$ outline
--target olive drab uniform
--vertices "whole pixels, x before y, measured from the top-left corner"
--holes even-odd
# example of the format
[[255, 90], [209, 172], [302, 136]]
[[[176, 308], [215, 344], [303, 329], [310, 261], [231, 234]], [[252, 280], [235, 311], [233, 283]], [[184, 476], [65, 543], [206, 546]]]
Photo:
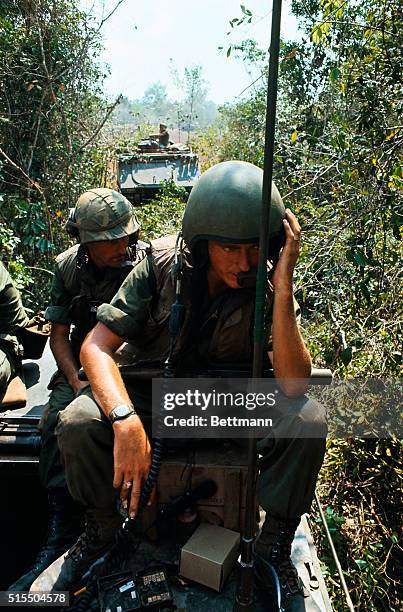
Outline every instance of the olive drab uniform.
[[[57, 256], [50, 303], [45, 314], [46, 319], [56, 325], [51, 332], [51, 340], [56, 341], [51, 347], [57, 359], [65, 361], [66, 367], [76, 375], [81, 345], [85, 337], [96, 323], [96, 311], [99, 304], [110, 300], [141, 254], [137, 249], [139, 226], [132, 204], [120, 193], [108, 188], [92, 188], [80, 195], [74, 208], [70, 209], [64, 228], [70, 236], [80, 243]], [[67, 488], [56, 437], [55, 428], [58, 416], [74, 398], [74, 392], [62, 371], [57, 371], [49, 384], [51, 391], [49, 402], [41, 421], [42, 433], [39, 469], [42, 482], [47, 491], [48, 503], [48, 529], [46, 537], [31, 567], [8, 588], [13, 591], [28, 591], [40, 573], [74, 542], [79, 533], [81, 516]], [[115, 266], [111, 259], [111, 266], [96, 266], [91, 257], [92, 252], [96, 258], [96, 251], [91, 248], [89, 243], [120, 241], [105, 251], [120, 253]], [[67, 355], [62, 352], [67, 345]]]
[[[184, 267], [181, 282], [181, 297], [186, 313], [181, 331], [175, 342], [174, 365], [200, 366], [214, 362], [251, 363], [253, 339], [254, 292], [247, 288], [256, 271], [250, 262], [247, 268], [236, 262], [237, 288], [225, 281], [221, 293], [209, 291], [209, 272], [217, 273], [217, 263], [209, 258], [209, 240], [235, 245], [260, 245], [263, 171], [251, 163], [228, 160], [211, 167], [200, 178], [191, 191], [182, 221], [183, 251]], [[327, 428], [323, 406], [306, 397], [288, 398], [278, 391], [273, 422], [265, 439], [259, 441], [260, 467], [257, 498], [267, 513], [258, 544], [260, 548], [258, 554], [263, 585], [273, 580], [272, 563], [275, 568], [287, 612], [291, 598], [303, 598], [302, 584], [291, 561], [291, 543], [301, 515], [310, 509], [318, 473], [323, 460]], [[49, 571], [54, 590], [75, 590], [96, 556], [102, 555], [115, 539], [117, 526], [122, 522], [116, 507], [117, 491], [113, 488], [114, 464], [114, 433], [112, 424], [94, 400], [90, 387], [86, 387], [59, 416], [56, 433], [71, 497], [85, 508], [85, 533]], [[167, 353], [170, 311], [174, 296], [175, 268], [178, 264], [172, 237], [154, 242], [151, 251], [131, 272], [109, 304], [105, 303], [98, 308], [96, 317], [115, 334], [129, 342], [133, 361], [163, 360]], [[287, 214], [279, 192], [273, 183], [271, 195], [268, 261], [276, 263], [284, 238], [289, 245], [290, 237], [283, 227]], [[129, 383], [129, 376], [125, 381], [127, 391], [148, 432], [151, 410], [151, 384]], [[287, 309], [276, 308], [280, 323], [289, 323], [293, 333], [297, 333], [298, 312], [288, 309], [293, 292], [287, 288], [286, 299]], [[266, 307], [266, 349], [270, 352], [272, 318], [277, 298], [269, 286]], [[277, 343], [283, 341], [285, 348], [293, 346], [294, 335], [287, 336], [283, 328], [272, 350], [276, 359]], [[281, 272], [291, 288], [293, 265], [290, 270]], [[301, 337], [301, 345], [292, 362], [306, 355]], [[284, 251], [286, 262], [289, 257], [289, 249]], [[118, 402], [116, 390], [110, 389]]]
[[163, 147], [167, 147], [168, 146], [170, 141], [170, 137], [169, 133], [165, 127], [163, 130], [161, 130], [158, 137], [160, 145]]
[[19, 362], [22, 356], [22, 348], [17, 338], [18, 329], [25, 327], [28, 323], [28, 317], [24, 309], [18, 292], [14, 285], [8, 272], [1, 261], [0, 263], [0, 395], [4, 392], [10, 379], [17, 371]]
[[[143, 251], [127, 250], [127, 260], [121, 268], [108, 268], [100, 272], [89, 258], [85, 245], [76, 245], [57, 256], [54, 278], [52, 286], [50, 303], [45, 312], [45, 319], [51, 322], [72, 326], [70, 338], [73, 354], [78, 363], [81, 345], [86, 336], [96, 323], [96, 312], [99, 305], [110, 301], [132, 268], [136, 260], [143, 256]], [[65, 486], [64, 471], [60, 463], [59, 452], [54, 431], [59, 411], [63, 410], [74, 398], [74, 392], [62, 372], [56, 371], [49, 384], [51, 391], [48, 411], [42, 423], [42, 443], [40, 461], [40, 472], [43, 485], [48, 488]]]
[[[315, 402], [304, 397], [295, 399], [283, 398], [288, 403], [286, 413], [267, 438], [259, 443], [262, 456], [259, 495], [260, 504], [274, 516], [294, 518], [308, 511], [313, 497], [317, 474], [323, 459], [326, 430], [324, 413]], [[170, 310], [174, 295], [174, 281], [171, 273], [174, 259], [174, 236], [154, 241], [150, 254], [137, 265], [109, 304], [98, 307], [97, 318], [115, 333], [127, 339], [133, 352], [133, 362], [163, 359], [168, 349], [168, 326]], [[185, 252], [182, 299], [186, 310], [186, 316], [176, 348], [175, 358], [178, 364], [183, 360], [196, 366], [210, 363], [250, 361], [253, 345], [253, 327], [254, 297], [250, 290], [228, 289], [217, 299], [210, 302], [199, 299], [206, 295], [205, 272], [200, 274], [192, 267], [190, 254]], [[86, 507], [107, 508], [112, 512], [115, 505], [115, 493], [112, 487], [113, 473], [113, 428], [93, 399], [91, 392], [87, 387], [60, 416], [56, 431], [65, 465], [67, 483], [73, 497]], [[126, 385], [131, 398], [144, 423], [148, 420], [151, 409], [151, 395], [146, 400], [143, 388]], [[270, 349], [271, 319], [270, 309], [272, 297], [269, 291], [267, 325], [267, 348]], [[295, 438], [282, 439], [282, 433], [291, 427], [296, 433]], [[321, 437], [303, 440], [304, 428]]]

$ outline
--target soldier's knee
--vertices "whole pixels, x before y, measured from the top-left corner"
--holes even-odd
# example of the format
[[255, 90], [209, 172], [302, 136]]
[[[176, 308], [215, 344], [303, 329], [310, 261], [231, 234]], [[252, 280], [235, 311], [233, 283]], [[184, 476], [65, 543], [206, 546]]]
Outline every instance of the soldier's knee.
[[5, 353], [0, 350], [0, 393], [6, 390], [9, 381], [11, 376], [11, 366], [9, 361]]
[[65, 445], [73, 441], [75, 446], [80, 445], [95, 430], [102, 426], [102, 419], [100, 410], [96, 403], [92, 398], [85, 395], [81, 395], [75, 399], [63, 410], [58, 415], [58, 421], [56, 431], [59, 441], [59, 445]]

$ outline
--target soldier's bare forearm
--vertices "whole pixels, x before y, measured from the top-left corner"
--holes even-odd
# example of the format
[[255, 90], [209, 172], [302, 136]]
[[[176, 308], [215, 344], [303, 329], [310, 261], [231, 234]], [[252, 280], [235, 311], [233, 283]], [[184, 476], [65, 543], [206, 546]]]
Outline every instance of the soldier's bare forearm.
[[275, 289], [273, 312], [273, 353], [272, 358], [275, 377], [282, 380], [281, 385], [285, 394], [289, 396], [297, 396], [303, 394], [308, 386], [307, 380], [310, 376], [311, 370], [311, 357], [306, 347], [298, 326], [295, 314], [292, 289], [283, 289]]
[[[96, 326], [90, 333], [83, 344], [80, 355], [80, 359], [91, 385], [92, 391], [97, 402], [105, 414], [109, 416], [110, 411], [120, 404], [132, 405], [118, 368], [113, 359], [113, 354], [121, 344], [123, 339], [117, 336], [101, 323]], [[113, 422], [114, 444], [114, 473], [113, 486], [120, 490], [123, 483], [128, 482], [132, 483], [131, 497], [129, 509], [130, 516], [135, 517], [142, 483], [147, 476], [151, 463], [151, 447], [141, 421], [135, 413], [121, 421]], [[127, 489], [124, 494], [127, 498]]]
[[118, 405], [123, 404], [131, 405], [131, 402], [118, 368], [113, 358], [113, 354], [122, 343], [122, 339], [114, 334], [105, 326], [99, 323], [88, 335], [83, 344], [80, 355], [80, 360], [86, 373], [88, 379], [91, 385], [92, 391], [97, 402], [107, 416], [112, 409]]
[[51, 349], [59, 369], [64, 375], [71, 386], [78, 381], [77, 374], [78, 374], [79, 366], [73, 354], [72, 348], [69, 337], [70, 326], [59, 323], [52, 323], [51, 329], [50, 344]]

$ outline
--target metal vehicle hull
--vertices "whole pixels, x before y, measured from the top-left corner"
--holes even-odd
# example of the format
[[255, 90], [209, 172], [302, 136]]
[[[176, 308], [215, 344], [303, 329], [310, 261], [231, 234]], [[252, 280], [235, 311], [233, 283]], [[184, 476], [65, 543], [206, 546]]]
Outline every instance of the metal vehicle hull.
[[134, 153], [118, 155], [117, 181], [120, 191], [134, 204], [139, 204], [144, 201], [151, 199], [156, 195], [166, 181], [170, 181], [190, 192], [200, 174], [198, 159], [188, 147], [183, 146], [162, 148], [140, 146], [140, 149]]

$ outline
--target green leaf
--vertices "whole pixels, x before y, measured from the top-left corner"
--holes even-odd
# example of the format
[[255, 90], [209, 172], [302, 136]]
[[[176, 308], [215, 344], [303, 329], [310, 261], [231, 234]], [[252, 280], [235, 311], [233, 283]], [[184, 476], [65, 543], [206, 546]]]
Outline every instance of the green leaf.
[[339, 80], [341, 77], [341, 72], [339, 68], [335, 67], [331, 69], [329, 74], [331, 83], [332, 82], [335, 82]]
[[364, 267], [364, 266], [368, 264], [368, 261], [362, 251], [355, 251], [354, 254], [354, 258], [355, 260], [359, 265]]
[[321, 27], [315, 26], [312, 30], [312, 35], [311, 33], [313, 43], [316, 44], [320, 43], [320, 41], [322, 37], [322, 32], [320, 28]]
[[360, 569], [365, 569], [368, 565], [367, 561], [366, 561], [362, 559], [355, 559], [357, 560], [353, 560]]
[[350, 347], [345, 348], [340, 354], [340, 356], [342, 363], [346, 366], [351, 362], [352, 358], [352, 348]]

